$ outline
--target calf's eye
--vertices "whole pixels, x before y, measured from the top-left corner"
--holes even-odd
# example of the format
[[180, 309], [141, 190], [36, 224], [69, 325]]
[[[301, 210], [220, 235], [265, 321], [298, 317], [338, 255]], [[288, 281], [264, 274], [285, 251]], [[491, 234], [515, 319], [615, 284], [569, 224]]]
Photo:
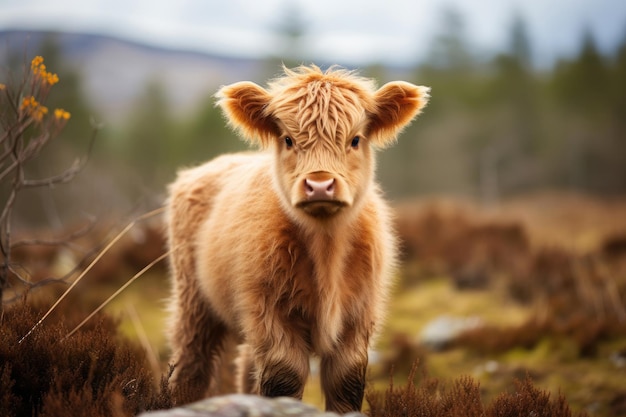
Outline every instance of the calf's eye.
[[293, 147], [293, 141], [290, 137], [286, 136], [284, 140], [286, 145], [288, 149], [289, 148]]
[[360, 140], [360, 138], [359, 136], [355, 136], [352, 140], [351, 145], [352, 148], [357, 148], [359, 144]]

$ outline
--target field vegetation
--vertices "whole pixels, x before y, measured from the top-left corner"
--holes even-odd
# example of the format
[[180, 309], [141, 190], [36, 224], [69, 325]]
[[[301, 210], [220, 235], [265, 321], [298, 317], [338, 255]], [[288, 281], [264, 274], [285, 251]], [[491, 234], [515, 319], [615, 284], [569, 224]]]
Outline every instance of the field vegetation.
[[[502, 409], [521, 410], [538, 401], [547, 415], [570, 415], [578, 413], [601, 416], [626, 415], [623, 374], [626, 363], [626, 318], [624, 311], [626, 288], [626, 219], [618, 214], [626, 211], [626, 200], [602, 200], [579, 195], [539, 194], [505, 202], [500, 208], [486, 210], [466, 201], [435, 199], [413, 201], [397, 206], [397, 221], [405, 250], [398, 285], [390, 304], [390, 314], [371, 361], [367, 402], [373, 416], [392, 416], [399, 407], [411, 407], [413, 415], [454, 415], [470, 406], [476, 407], [469, 415], [519, 415], [497, 413]], [[68, 287], [52, 283], [7, 304], [2, 316], [4, 408], [21, 400], [24, 411], [35, 404], [45, 416], [76, 406], [98, 408], [94, 413], [132, 415], [140, 410], [170, 406], [180, 401], [168, 388], [168, 349], [163, 339], [164, 303], [168, 290], [165, 265], [160, 263], [135, 282], [72, 335], [73, 329], [139, 270], [162, 252], [163, 242], [157, 222], [136, 224], [138, 232], [123, 237], [100, 262], [34, 332], [28, 332]], [[436, 345], [425, 343], [423, 328], [440, 318], [474, 319], [476, 324]], [[305, 401], [322, 405], [315, 371], [305, 393]], [[224, 393], [231, 389], [229, 366], [222, 376]], [[33, 250], [31, 261], [46, 262]], [[137, 234], [151, 237], [138, 240]]]

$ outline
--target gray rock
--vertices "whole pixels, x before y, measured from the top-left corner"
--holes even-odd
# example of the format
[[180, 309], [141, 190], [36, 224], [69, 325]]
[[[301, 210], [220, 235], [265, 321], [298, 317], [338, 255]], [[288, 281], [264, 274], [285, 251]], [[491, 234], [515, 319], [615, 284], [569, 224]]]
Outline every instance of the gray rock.
[[475, 329], [483, 325], [482, 320], [478, 317], [471, 317], [463, 318], [444, 316], [440, 316], [427, 324], [423, 329], [420, 335], [420, 339], [421, 343], [436, 350], [439, 350], [444, 348], [463, 332]]
[[[207, 399], [180, 407], [172, 409], [141, 413], [138, 417], [339, 417], [337, 413], [322, 412], [314, 407], [292, 398], [283, 397], [279, 398], [268, 398], [252, 395], [232, 394]], [[366, 417], [360, 413], [348, 413], [343, 417]]]

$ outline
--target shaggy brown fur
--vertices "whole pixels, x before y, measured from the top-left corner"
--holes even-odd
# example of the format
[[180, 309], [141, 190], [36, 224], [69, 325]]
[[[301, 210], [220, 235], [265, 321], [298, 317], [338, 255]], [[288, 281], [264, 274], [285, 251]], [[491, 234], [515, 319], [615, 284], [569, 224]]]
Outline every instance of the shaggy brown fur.
[[239, 389], [264, 395], [301, 397], [309, 369], [309, 355], [321, 356], [321, 377], [327, 409], [342, 412], [361, 409], [368, 347], [381, 318], [394, 264], [395, 239], [390, 226], [390, 213], [374, 180], [374, 148], [387, 146], [418, 113], [428, 101], [428, 89], [403, 82], [392, 82], [376, 90], [371, 81], [334, 67], [324, 72], [314, 66], [284, 71], [286, 75], [270, 83], [268, 90], [247, 81], [224, 87], [216, 94], [230, 124], [247, 139], [262, 146], [263, 153], [225, 155], [198, 167], [182, 171], [170, 190], [168, 217], [173, 287], [169, 333], [175, 367], [174, 381], [203, 395], [214, 382], [224, 337], [234, 335], [241, 343], [238, 362]]

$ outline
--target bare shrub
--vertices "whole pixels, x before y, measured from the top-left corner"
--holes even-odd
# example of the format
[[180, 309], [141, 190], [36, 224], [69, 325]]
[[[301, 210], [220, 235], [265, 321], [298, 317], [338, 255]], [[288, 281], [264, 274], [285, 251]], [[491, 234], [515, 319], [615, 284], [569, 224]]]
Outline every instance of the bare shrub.
[[[25, 265], [14, 262], [13, 253], [16, 245], [13, 241], [13, 214], [16, 201], [22, 192], [29, 189], [53, 186], [70, 182], [84, 167], [88, 159], [95, 136], [95, 130], [86, 156], [75, 160], [73, 164], [58, 174], [42, 178], [30, 178], [28, 167], [41, 156], [41, 151], [51, 142], [57, 138], [70, 118], [70, 113], [63, 109], [58, 108], [50, 111], [45, 104], [51, 89], [59, 80], [57, 74], [48, 71], [41, 56], [37, 56], [32, 61], [29, 68], [24, 68], [22, 78], [13, 83], [0, 83], [0, 194], [2, 198], [0, 205], [0, 301], [12, 279], [28, 288], [50, 281], [46, 280], [33, 283], [33, 275]], [[25, 256], [28, 247], [36, 245], [39, 251], [46, 247], [48, 254], [54, 255], [54, 246], [67, 242], [69, 237], [61, 239], [41, 240], [28, 240], [19, 242], [21, 256]]]

